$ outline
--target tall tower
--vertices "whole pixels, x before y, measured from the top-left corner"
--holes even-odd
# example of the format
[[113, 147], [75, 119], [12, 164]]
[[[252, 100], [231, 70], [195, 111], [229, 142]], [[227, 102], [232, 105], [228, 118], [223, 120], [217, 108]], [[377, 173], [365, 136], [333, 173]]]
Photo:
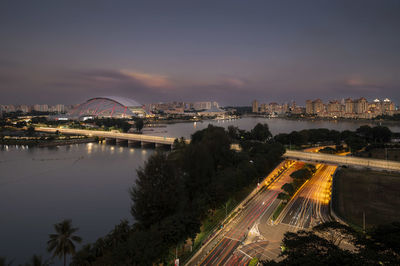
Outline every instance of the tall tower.
[[258, 113], [259, 108], [258, 107], [258, 101], [256, 100], [255, 99], [252, 103], [252, 112], [254, 113]]

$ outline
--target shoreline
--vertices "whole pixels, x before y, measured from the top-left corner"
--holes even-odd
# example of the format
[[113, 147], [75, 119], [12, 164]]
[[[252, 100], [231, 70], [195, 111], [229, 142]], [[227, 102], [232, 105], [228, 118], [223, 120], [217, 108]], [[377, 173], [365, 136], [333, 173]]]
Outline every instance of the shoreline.
[[[340, 122], [345, 122], [354, 123], [352, 122], [361, 123], [368, 123], [376, 125], [381, 125], [396, 126], [400, 124], [400, 121], [390, 120], [382, 120], [362, 119], [340, 118], [325, 118], [319, 117], [315, 118], [307, 117], [270, 117], [266, 115], [246, 114], [232, 120], [237, 120], [244, 118], [264, 118], [270, 120], [278, 119], [294, 121], [301, 121], [318, 122], [322, 121], [335, 123]], [[160, 120], [156, 121], [152, 121], [143, 128], [158, 128], [165, 127], [170, 124], [189, 123], [197, 122], [202, 123], [210, 121], [219, 121], [214, 119], [189, 120], [184, 120], [179, 119], [175, 120], [170, 120], [164, 121]], [[223, 120], [231, 120], [233, 119], [220, 119]]]
[[294, 120], [301, 121], [301, 120], [308, 121], [318, 121], [339, 122], [366, 122], [374, 124], [386, 123], [389, 124], [399, 124], [400, 122], [400, 121], [392, 120], [381, 120], [358, 118], [357, 119], [351, 118], [338, 118], [316, 117], [286, 117], [288, 116], [280, 117], [269, 117], [268, 115], [254, 114], [246, 114], [242, 116], [240, 118], [249, 117], [261, 118], [276, 119]]

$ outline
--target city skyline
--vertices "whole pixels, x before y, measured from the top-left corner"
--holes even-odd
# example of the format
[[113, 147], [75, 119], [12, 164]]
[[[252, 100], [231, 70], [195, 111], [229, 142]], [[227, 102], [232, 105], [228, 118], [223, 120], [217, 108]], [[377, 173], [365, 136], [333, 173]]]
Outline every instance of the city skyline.
[[142, 103], [177, 101], [196, 101], [215, 100], [223, 106], [232, 105], [248, 105], [252, 100], [286, 102], [293, 100], [304, 103], [308, 98], [335, 99], [363, 96], [370, 99], [388, 97], [396, 103], [400, 102], [400, 55], [397, 50], [400, 45], [400, 37], [397, 33], [400, 25], [400, 3], [396, 1], [340, 1], [330, 2], [308, 1], [283, 3], [259, 1], [248, 3], [233, 1], [190, 3], [179, 1], [135, 3], [131, 2], [86, 1], [77, 5], [68, 1], [55, 3], [50, 1], [40, 7], [33, 2], [9, 2], [4, 3], [0, 12], [0, 32], [4, 38], [0, 45], [0, 82], [1, 104], [63, 103], [68, 104], [79, 103], [91, 97], [102, 95], [118, 95], [133, 98]]

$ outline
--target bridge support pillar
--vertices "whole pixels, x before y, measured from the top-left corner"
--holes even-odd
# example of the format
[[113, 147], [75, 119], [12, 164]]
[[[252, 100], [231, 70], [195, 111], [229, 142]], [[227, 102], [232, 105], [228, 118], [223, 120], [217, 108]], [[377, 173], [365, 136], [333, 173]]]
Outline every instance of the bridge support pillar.
[[172, 145], [169, 144], [155, 143], [155, 147], [161, 149], [169, 149]]
[[127, 145], [128, 143], [128, 141], [124, 139], [116, 139], [116, 144], [121, 145]]
[[137, 147], [141, 146], [141, 142], [139, 141], [132, 140], [128, 140], [128, 146], [132, 146]]
[[155, 143], [152, 143], [141, 141], [141, 147], [143, 148], [147, 148], [145, 147], [150, 148], [154, 148], [155, 147]]
[[116, 143], [116, 139], [114, 138], [105, 138], [106, 143], [109, 144], [115, 144]]

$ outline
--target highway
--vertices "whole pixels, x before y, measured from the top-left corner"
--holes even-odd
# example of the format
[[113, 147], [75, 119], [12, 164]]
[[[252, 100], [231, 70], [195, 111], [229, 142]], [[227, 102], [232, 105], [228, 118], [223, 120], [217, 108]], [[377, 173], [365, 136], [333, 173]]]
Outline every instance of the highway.
[[290, 159], [299, 160], [319, 162], [323, 162], [328, 164], [347, 165], [362, 167], [372, 168], [380, 170], [396, 171], [400, 171], [400, 162], [394, 161], [374, 159], [369, 159], [357, 157], [326, 154], [311, 152], [297, 151], [287, 150], [283, 156]]
[[277, 219], [276, 223], [280, 222], [300, 229], [304, 229], [312, 227], [320, 223], [332, 220], [331, 219], [329, 213], [329, 205], [331, 194], [332, 176], [338, 166], [326, 165], [317, 165], [318, 169], [314, 176], [304, 184], [290, 201]]
[[[301, 167], [302, 163], [291, 163], [289, 167], [267, 187], [265, 186], [261, 187], [251, 200], [246, 204], [236, 217], [231, 220], [218, 234], [215, 238], [218, 241], [209, 241], [204, 249], [207, 250], [206, 254], [196, 254], [191, 261], [189, 261], [188, 265], [230, 265], [233, 254], [238, 247], [245, 241], [250, 229], [255, 225], [261, 216], [266, 215], [271, 215], [280, 200], [277, 199], [278, 194], [282, 191], [281, 188], [283, 184], [289, 182], [291, 173]], [[264, 184], [273, 178], [276, 172], [276, 169], [265, 179]]]

